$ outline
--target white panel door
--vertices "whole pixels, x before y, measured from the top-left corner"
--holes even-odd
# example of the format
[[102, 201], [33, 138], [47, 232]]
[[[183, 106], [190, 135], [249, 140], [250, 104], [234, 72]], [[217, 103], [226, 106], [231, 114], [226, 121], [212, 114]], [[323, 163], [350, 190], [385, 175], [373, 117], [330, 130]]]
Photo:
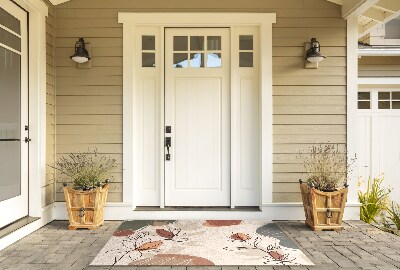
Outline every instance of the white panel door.
[[171, 146], [165, 148], [165, 206], [230, 206], [230, 67], [230, 38], [229, 29], [219, 28], [168, 28], [165, 32], [165, 125], [171, 127], [171, 133], [165, 133], [166, 138], [171, 138]]
[[374, 178], [383, 175], [385, 179], [383, 185], [387, 187], [391, 187], [392, 191], [390, 195], [391, 199], [400, 203], [400, 106], [400, 90], [396, 89], [387, 90], [373, 89], [363, 90], [359, 91], [358, 130], [358, 171], [360, 176], [366, 181], [370, 178]]
[[5, 0], [0, 0], [0, 211], [1, 215], [0, 222], [0, 228], [5, 226], [23, 217], [28, 215], [28, 144], [23, 140], [28, 136], [28, 132], [25, 127], [28, 123], [28, 108], [27, 47], [27, 13], [12, 2]]

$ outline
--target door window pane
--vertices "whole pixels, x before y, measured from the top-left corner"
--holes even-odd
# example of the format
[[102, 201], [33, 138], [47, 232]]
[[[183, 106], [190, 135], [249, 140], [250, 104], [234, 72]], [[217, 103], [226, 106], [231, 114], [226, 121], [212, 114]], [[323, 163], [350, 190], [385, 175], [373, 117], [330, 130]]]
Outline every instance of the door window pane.
[[400, 92], [396, 91], [397, 92], [392, 92], [392, 99], [395, 100], [400, 100]]
[[188, 54], [186, 53], [174, 53], [173, 56], [173, 67], [178, 68], [184, 68], [188, 67]]
[[208, 36], [207, 39], [207, 50], [221, 50], [221, 37], [219, 36]]
[[370, 109], [370, 101], [358, 101], [358, 109]]
[[193, 51], [203, 51], [204, 49], [204, 37], [202, 36], [191, 36], [190, 39], [190, 50]]
[[142, 50], [155, 50], [155, 36], [142, 36]]
[[187, 51], [188, 49], [188, 37], [186, 36], [174, 36], [173, 47], [175, 52], [176, 51]]
[[4, 9], [0, 8], [0, 24], [6, 27], [14, 32], [18, 34], [21, 34], [20, 29], [20, 21], [16, 18], [14, 17], [6, 11]]
[[239, 38], [239, 50], [253, 50], [253, 36], [251, 35], [240, 35]]
[[381, 109], [390, 109], [390, 101], [378, 101], [378, 108]]
[[20, 114], [20, 98], [21, 64], [21, 59], [19, 54], [10, 51], [0, 46], [0, 173], [0, 201], [2, 201], [17, 196], [21, 194], [21, 181], [20, 168], [21, 164], [20, 149], [21, 145]]
[[142, 67], [155, 67], [155, 53], [142, 53]]
[[381, 100], [390, 100], [390, 92], [378, 92], [378, 99]]
[[204, 54], [202, 53], [191, 53], [190, 56], [190, 67], [196, 67], [194, 68], [204, 67]]
[[358, 95], [358, 100], [370, 100], [370, 92], [359, 92]]
[[214, 68], [222, 67], [222, 64], [221, 53], [208, 53], [207, 56], [207, 67]]
[[239, 55], [239, 67], [253, 67], [253, 53], [251, 52], [240, 52]]
[[400, 101], [393, 101], [392, 104], [392, 109], [400, 109]]
[[0, 43], [1, 43], [18, 51], [22, 50], [21, 49], [21, 42], [20, 38], [3, 29], [4, 28], [0, 28]]

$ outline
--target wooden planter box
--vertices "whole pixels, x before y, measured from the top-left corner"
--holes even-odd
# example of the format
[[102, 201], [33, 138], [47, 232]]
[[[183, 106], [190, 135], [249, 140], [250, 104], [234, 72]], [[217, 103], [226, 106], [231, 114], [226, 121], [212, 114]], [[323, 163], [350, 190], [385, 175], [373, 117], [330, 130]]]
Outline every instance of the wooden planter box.
[[107, 184], [102, 187], [98, 187], [94, 189], [88, 191], [76, 190], [72, 188], [68, 187], [64, 187], [64, 192], [70, 224], [68, 228], [70, 230], [75, 230], [79, 228], [83, 228], [92, 230], [96, 229], [102, 225], [104, 221], [104, 208], [107, 198], [109, 188], [109, 184]]
[[343, 227], [341, 226], [345, 205], [347, 198], [348, 188], [343, 188], [339, 190], [331, 192], [324, 192], [310, 187], [305, 183], [301, 183], [300, 186], [306, 219], [305, 224], [307, 225], [315, 231], [326, 230], [333, 230], [340, 231]]

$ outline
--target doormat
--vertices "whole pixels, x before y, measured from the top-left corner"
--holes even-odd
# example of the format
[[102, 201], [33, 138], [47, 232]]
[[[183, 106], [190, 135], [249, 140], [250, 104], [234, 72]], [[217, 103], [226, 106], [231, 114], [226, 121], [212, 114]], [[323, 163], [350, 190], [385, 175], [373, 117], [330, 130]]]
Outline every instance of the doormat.
[[266, 265], [314, 265], [303, 252], [285, 234], [276, 224], [261, 221], [239, 220], [179, 220], [177, 221], [124, 221], [118, 229], [91, 263], [91, 265], [100, 265], [104, 266], [115, 265], [167, 266], [183, 266], [196, 265], [205, 266], [216, 265], [220, 266], [229, 265], [245, 266]]

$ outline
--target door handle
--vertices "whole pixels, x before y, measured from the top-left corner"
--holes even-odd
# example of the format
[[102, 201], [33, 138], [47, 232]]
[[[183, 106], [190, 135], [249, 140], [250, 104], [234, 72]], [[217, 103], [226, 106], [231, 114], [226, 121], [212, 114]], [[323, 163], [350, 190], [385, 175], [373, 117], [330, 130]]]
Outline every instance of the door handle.
[[0, 139], [0, 143], [2, 141], [7, 141], [5, 142], [9, 141], [7, 142], [16, 141], [20, 141], [20, 139]]
[[32, 140], [30, 138], [26, 137], [25, 137], [24, 141], [26, 142], [24, 143], [28, 143]]
[[171, 146], [171, 137], [166, 137], [165, 140], [165, 147], [167, 148], [166, 151], [167, 149], [166, 159], [168, 162], [171, 158], [171, 154], [170, 156], [169, 150]]

